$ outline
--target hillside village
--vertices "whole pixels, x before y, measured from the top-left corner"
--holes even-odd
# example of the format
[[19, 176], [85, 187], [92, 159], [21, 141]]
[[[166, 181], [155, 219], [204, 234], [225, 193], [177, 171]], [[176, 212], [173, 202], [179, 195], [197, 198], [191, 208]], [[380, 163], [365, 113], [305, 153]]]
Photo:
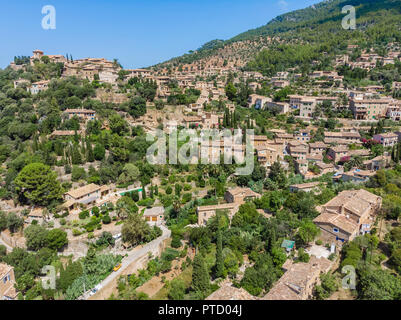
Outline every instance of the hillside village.
[[[329, 53], [322, 46], [318, 55], [304, 56], [305, 63], [265, 60], [275, 49], [284, 52], [278, 59], [287, 59], [293, 50], [307, 45], [304, 40], [278, 34], [216, 44], [216, 48], [200, 50], [149, 68], [125, 69], [117, 59], [93, 58], [75, 59], [69, 54], [63, 55], [34, 50], [31, 56], [16, 56], [7, 68], [0, 71], [0, 157], [2, 161], [0, 172], [0, 300], [84, 300], [107, 299], [132, 300], [280, 300], [343, 299], [396, 300], [401, 298], [401, 124], [401, 36], [399, 31], [384, 39], [364, 41], [357, 36]], [[241, 164], [202, 164], [200, 148], [191, 164], [149, 164], [145, 153], [153, 143], [145, 138], [159, 129], [169, 136], [190, 128], [198, 138], [205, 129], [253, 130], [252, 140], [253, 172], [248, 175], [237, 175], [236, 170]], [[244, 154], [246, 147], [245, 141], [227, 147], [223, 136], [207, 146], [206, 155], [220, 159], [229, 151]], [[57, 289], [43, 288], [41, 268], [46, 265], [54, 265], [57, 275]], [[343, 266], [355, 267], [359, 284], [352, 290], [341, 287]]]

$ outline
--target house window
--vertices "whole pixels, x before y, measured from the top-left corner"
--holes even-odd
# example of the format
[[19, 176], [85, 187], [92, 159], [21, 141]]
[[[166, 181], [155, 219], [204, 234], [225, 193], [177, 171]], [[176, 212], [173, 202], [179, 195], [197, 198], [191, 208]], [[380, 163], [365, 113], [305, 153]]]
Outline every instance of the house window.
[[339, 231], [339, 229], [337, 228], [333, 228], [333, 232], [338, 233]]

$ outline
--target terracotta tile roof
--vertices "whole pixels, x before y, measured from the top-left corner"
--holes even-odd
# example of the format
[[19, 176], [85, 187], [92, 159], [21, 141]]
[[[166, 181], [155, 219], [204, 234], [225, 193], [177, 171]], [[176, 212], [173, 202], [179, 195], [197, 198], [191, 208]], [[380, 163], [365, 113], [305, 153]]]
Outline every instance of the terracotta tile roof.
[[355, 197], [350, 201], [346, 202], [343, 207], [353, 213], [359, 216], [362, 216], [370, 207], [370, 203], [367, 202], [359, 198]]
[[329, 148], [334, 152], [337, 153], [341, 153], [348, 152], [348, 147], [344, 146], [337, 146]]
[[201, 211], [218, 210], [223, 210], [228, 209], [226, 210], [232, 209], [240, 205], [236, 204], [237, 203], [226, 203], [228, 204], [213, 205], [203, 206], [199, 206], [197, 207], [197, 211]]
[[308, 151], [309, 150], [305, 147], [303, 146], [299, 146], [297, 147], [291, 147], [290, 150], [291, 153], [295, 152], [296, 153], [307, 153]]
[[307, 160], [322, 161], [323, 159], [323, 155], [321, 154], [307, 154], [306, 160], [307, 158]]
[[[361, 218], [366, 218], [366, 213], [371, 212], [372, 209], [381, 205], [381, 197], [375, 195], [365, 190], [361, 189], [362, 190], [350, 190], [344, 191], [321, 207], [321, 213], [318, 217], [314, 219], [314, 223], [324, 223], [331, 224], [351, 234], [355, 232], [359, 227], [359, 224], [346, 216], [347, 211]], [[346, 210], [345, 214], [340, 213], [342, 208]]]
[[259, 135], [253, 135], [255, 136], [251, 136], [251, 140], [252, 138], [256, 141], [265, 141], [269, 140], [267, 138], [267, 136]]
[[[75, 131], [73, 130], [56, 130], [50, 135], [53, 136], [71, 136], [75, 135]], [[80, 131], [77, 131], [77, 134], [80, 134]]]
[[390, 133], [383, 133], [375, 135], [373, 138], [376, 136], [378, 137], [389, 138], [397, 138], [398, 136], [397, 134], [389, 132]]
[[359, 149], [355, 150], [349, 150], [348, 153], [349, 156], [369, 156], [371, 154], [370, 150], [366, 149]]
[[258, 300], [258, 299], [250, 294], [245, 290], [242, 288], [236, 288], [231, 285], [231, 283], [227, 283], [225, 284], [224, 284], [217, 290], [210, 295], [204, 300]]
[[311, 143], [309, 144], [310, 148], [326, 148], [329, 146], [323, 142], [319, 141], [317, 142]]
[[317, 166], [321, 169], [335, 168], [334, 167], [334, 165], [330, 163], [327, 163], [327, 164], [323, 162], [317, 162], [316, 165]]
[[100, 186], [97, 185], [92, 183], [92, 184], [87, 185], [70, 191], [65, 194], [67, 194], [74, 198], [74, 199], [81, 198], [81, 197], [86, 195], [97, 191], [100, 190]]
[[350, 234], [354, 233], [354, 231], [358, 229], [358, 224], [353, 220], [349, 219], [345, 216], [341, 214], [329, 213], [323, 213], [316, 217], [313, 221], [313, 222], [323, 224], [330, 224]]
[[68, 113], [97, 113], [93, 110], [81, 109], [67, 109], [63, 112]]
[[291, 187], [300, 189], [304, 189], [316, 187], [320, 185], [322, 183], [320, 182], [309, 182], [311, 183], [296, 184], [289, 186]]
[[236, 188], [229, 189], [227, 192], [231, 193], [234, 196], [240, 196], [249, 197], [254, 196], [258, 196], [260, 195], [249, 188], [234, 187]]
[[10, 266], [4, 263], [0, 263], [0, 279], [3, 279], [5, 275], [9, 273], [13, 268]]
[[274, 286], [261, 300], [305, 300], [311, 292], [310, 286], [315, 284], [316, 279], [318, 279], [321, 273], [325, 273], [329, 271], [332, 265], [331, 261], [325, 258], [318, 258], [311, 256], [309, 263], [301, 263], [303, 262], [292, 264], [288, 263], [286, 264], [287, 270]]
[[145, 210], [143, 216], [155, 216], [164, 215], [164, 207], [155, 207], [148, 209], [148, 208]]

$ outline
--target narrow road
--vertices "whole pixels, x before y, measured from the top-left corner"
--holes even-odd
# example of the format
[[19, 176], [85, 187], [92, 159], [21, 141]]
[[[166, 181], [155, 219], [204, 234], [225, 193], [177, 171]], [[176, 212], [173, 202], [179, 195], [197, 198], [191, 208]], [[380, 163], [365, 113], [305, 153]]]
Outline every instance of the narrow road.
[[13, 247], [10, 246], [6, 243], [0, 238], [0, 245], [4, 245], [9, 253], [10, 252], [13, 250]]
[[[101, 292], [103, 288], [110, 284], [113, 281], [118, 278], [127, 267], [134, 263], [145, 255], [154, 248], [159, 246], [164, 240], [168, 239], [171, 235], [171, 231], [164, 226], [162, 224], [160, 227], [163, 232], [161, 236], [149, 243], [148, 243], [139, 249], [135, 249], [130, 252], [127, 257], [123, 258], [121, 268], [117, 272], [113, 272], [105, 279], [99, 284], [100, 288], [99, 292]], [[90, 291], [85, 293], [85, 294], [78, 298], [78, 300], [86, 300], [90, 297], [89, 295]]]

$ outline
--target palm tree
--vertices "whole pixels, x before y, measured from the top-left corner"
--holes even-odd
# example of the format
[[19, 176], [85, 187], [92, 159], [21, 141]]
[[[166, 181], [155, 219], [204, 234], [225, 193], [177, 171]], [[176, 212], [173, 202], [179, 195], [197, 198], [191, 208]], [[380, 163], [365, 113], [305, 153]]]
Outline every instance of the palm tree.
[[361, 157], [359, 156], [353, 156], [351, 160], [350, 159], [350, 163], [351, 167], [362, 168], [363, 164], [363, 161]]
[[117, 214], [120, 219], [124, 219], [128, 217], [129, 213], [129, 209], [128, 209], [126, 204], [127, 203], [119, 201], [121, 202], [117, 202], [116, 206], [116, 210]]

